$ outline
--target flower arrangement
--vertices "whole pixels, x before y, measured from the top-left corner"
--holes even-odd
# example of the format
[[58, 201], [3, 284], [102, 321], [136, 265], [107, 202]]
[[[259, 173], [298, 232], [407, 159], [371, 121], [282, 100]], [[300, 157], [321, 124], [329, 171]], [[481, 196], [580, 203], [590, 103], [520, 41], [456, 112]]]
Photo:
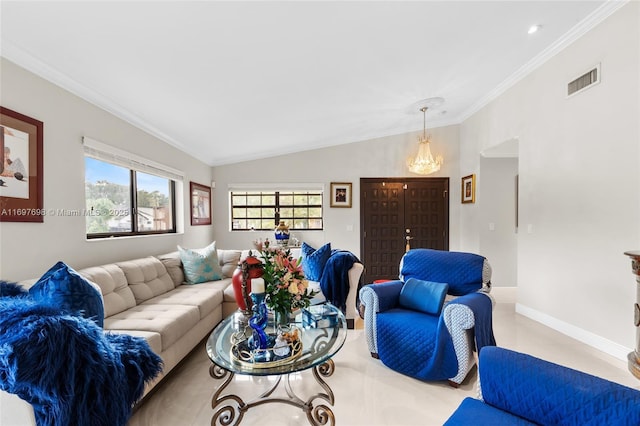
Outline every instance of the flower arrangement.
[[278, 248], [269, 248], [268, 246], [261, 252], [261, 256], [264, 266], [264, 271], [263, 278], [265, 282], [266, 302], [267, 306], [280, 314], [287, 314], [296, 309], [309, 307], [311, 299], [317, 292], [308, 290], [308, 282], [304, 276], [301, 264], [301, 259], [293, 259], [290, 250], [285, 250]]

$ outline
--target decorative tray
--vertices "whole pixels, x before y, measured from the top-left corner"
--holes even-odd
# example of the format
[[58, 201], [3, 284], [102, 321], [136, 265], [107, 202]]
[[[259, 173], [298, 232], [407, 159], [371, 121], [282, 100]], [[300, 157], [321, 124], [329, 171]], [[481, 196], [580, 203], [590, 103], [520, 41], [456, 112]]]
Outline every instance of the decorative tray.
[[231, 357], [234, 362], [254, 368], [269, 368], [283, 365], [299, 357], [302, 353], [302, 343], [300, 339], [293, 340], [280, 345], [273, 345], [277, 338], [276, 334], [270, 333], [269, 336], [271, 344], [269, 348], [263, 349], [251, 349], [248, 339], [240, 341], [234, 344], [231, 349]]

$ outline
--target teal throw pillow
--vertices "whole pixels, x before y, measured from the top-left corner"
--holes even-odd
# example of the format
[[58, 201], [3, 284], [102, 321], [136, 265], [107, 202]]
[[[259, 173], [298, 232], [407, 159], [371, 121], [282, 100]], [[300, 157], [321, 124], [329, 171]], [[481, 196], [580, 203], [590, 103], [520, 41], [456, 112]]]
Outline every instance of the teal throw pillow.
[[439, 315], [441, 311], [448, 289], [448, 284], [444, 283], [425, 281], [414, 278], [409, 278], [405, 283], [401, 290], [399, 298], [399, 303], [402, 307], [434, 315]]
[[188, 284], [197, 284], [205, 282], [214, 281], [222, 279], [222, 269], [219, 263], [215, 242], [206, 247], [201, 249], [188, 249], [178, 246], [180, 256], [183, 266], [185, 278]]
[[304, 274], [307, 280], [316, 281], [320, 281], [326, 263], [331, 255], [331, 247], [330, 242], [324, 245], [317, 250], [304, 242], [303, 243], [301, 248], [302, 256], [302, 265]]
[[78, 314], [95, 322], [102, 328], [104, 320], [104, 310], [102, 297], [98, 286], [88, 281], [74, 270], [63, 262], [59, 261], [42, 276], [29, 290], [30, 297], [37, 302], [58, 308], [69, 313]]

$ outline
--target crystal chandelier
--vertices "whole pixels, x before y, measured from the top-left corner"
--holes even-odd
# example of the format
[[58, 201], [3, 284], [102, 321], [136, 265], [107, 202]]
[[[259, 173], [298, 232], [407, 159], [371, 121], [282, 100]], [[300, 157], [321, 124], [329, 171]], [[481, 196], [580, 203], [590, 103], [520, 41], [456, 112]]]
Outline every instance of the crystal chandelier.
[[419, 147], [417, 155], [414, 157], [409, 157], [407, 160], [407, 165], [410, 171], [417, 174], [427, 175], [438, 171], [443, 163], [443, 158], [439, 155], [434, 159], [430, 149], [430, 141], [426, 134], [426, 112], [428, 107], [424, 106], [420, 109], [423, 113], [423, 133], [421, 137], [419, 137]]

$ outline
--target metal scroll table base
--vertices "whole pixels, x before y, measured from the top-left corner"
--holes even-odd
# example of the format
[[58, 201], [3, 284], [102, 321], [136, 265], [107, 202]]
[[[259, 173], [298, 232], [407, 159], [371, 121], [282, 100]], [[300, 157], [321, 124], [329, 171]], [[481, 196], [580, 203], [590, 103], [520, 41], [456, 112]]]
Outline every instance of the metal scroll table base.
[[[328, 425], [335, 425], [335, 419], [333, 411], [326, 404], [314, 405], [313, 401], [320, 398], [333, 406], [335, 398], [333, 392], [329, 386], [322, 378], [331, 376], [335, 368], [334, 362], [330, 359], [325, 362], [312, 368], [313, 376], [325, 392], [318, 393], [310, 397], [305, 401], [296, 395], [291, 387], [289, 374], [280, 375], [273, 386], [253, 400], [246, 402], [238, 396], [233, 394], [221, 395], [224, 390], [234, 378], [235, 374], [214, 364], [210, 366], [209, 373], [215, 379], [225, 379], [212, 397], [212, 407], [215, 412], [211, 421], [212, 426], [220, 425], [227, 426], [240, 424], [244, 415], [250, 408], [267, 403], [283, 403], [295, 406], [303, 410], [311, 426]], [[288, 398], [271, 397], [282, 381]]]

